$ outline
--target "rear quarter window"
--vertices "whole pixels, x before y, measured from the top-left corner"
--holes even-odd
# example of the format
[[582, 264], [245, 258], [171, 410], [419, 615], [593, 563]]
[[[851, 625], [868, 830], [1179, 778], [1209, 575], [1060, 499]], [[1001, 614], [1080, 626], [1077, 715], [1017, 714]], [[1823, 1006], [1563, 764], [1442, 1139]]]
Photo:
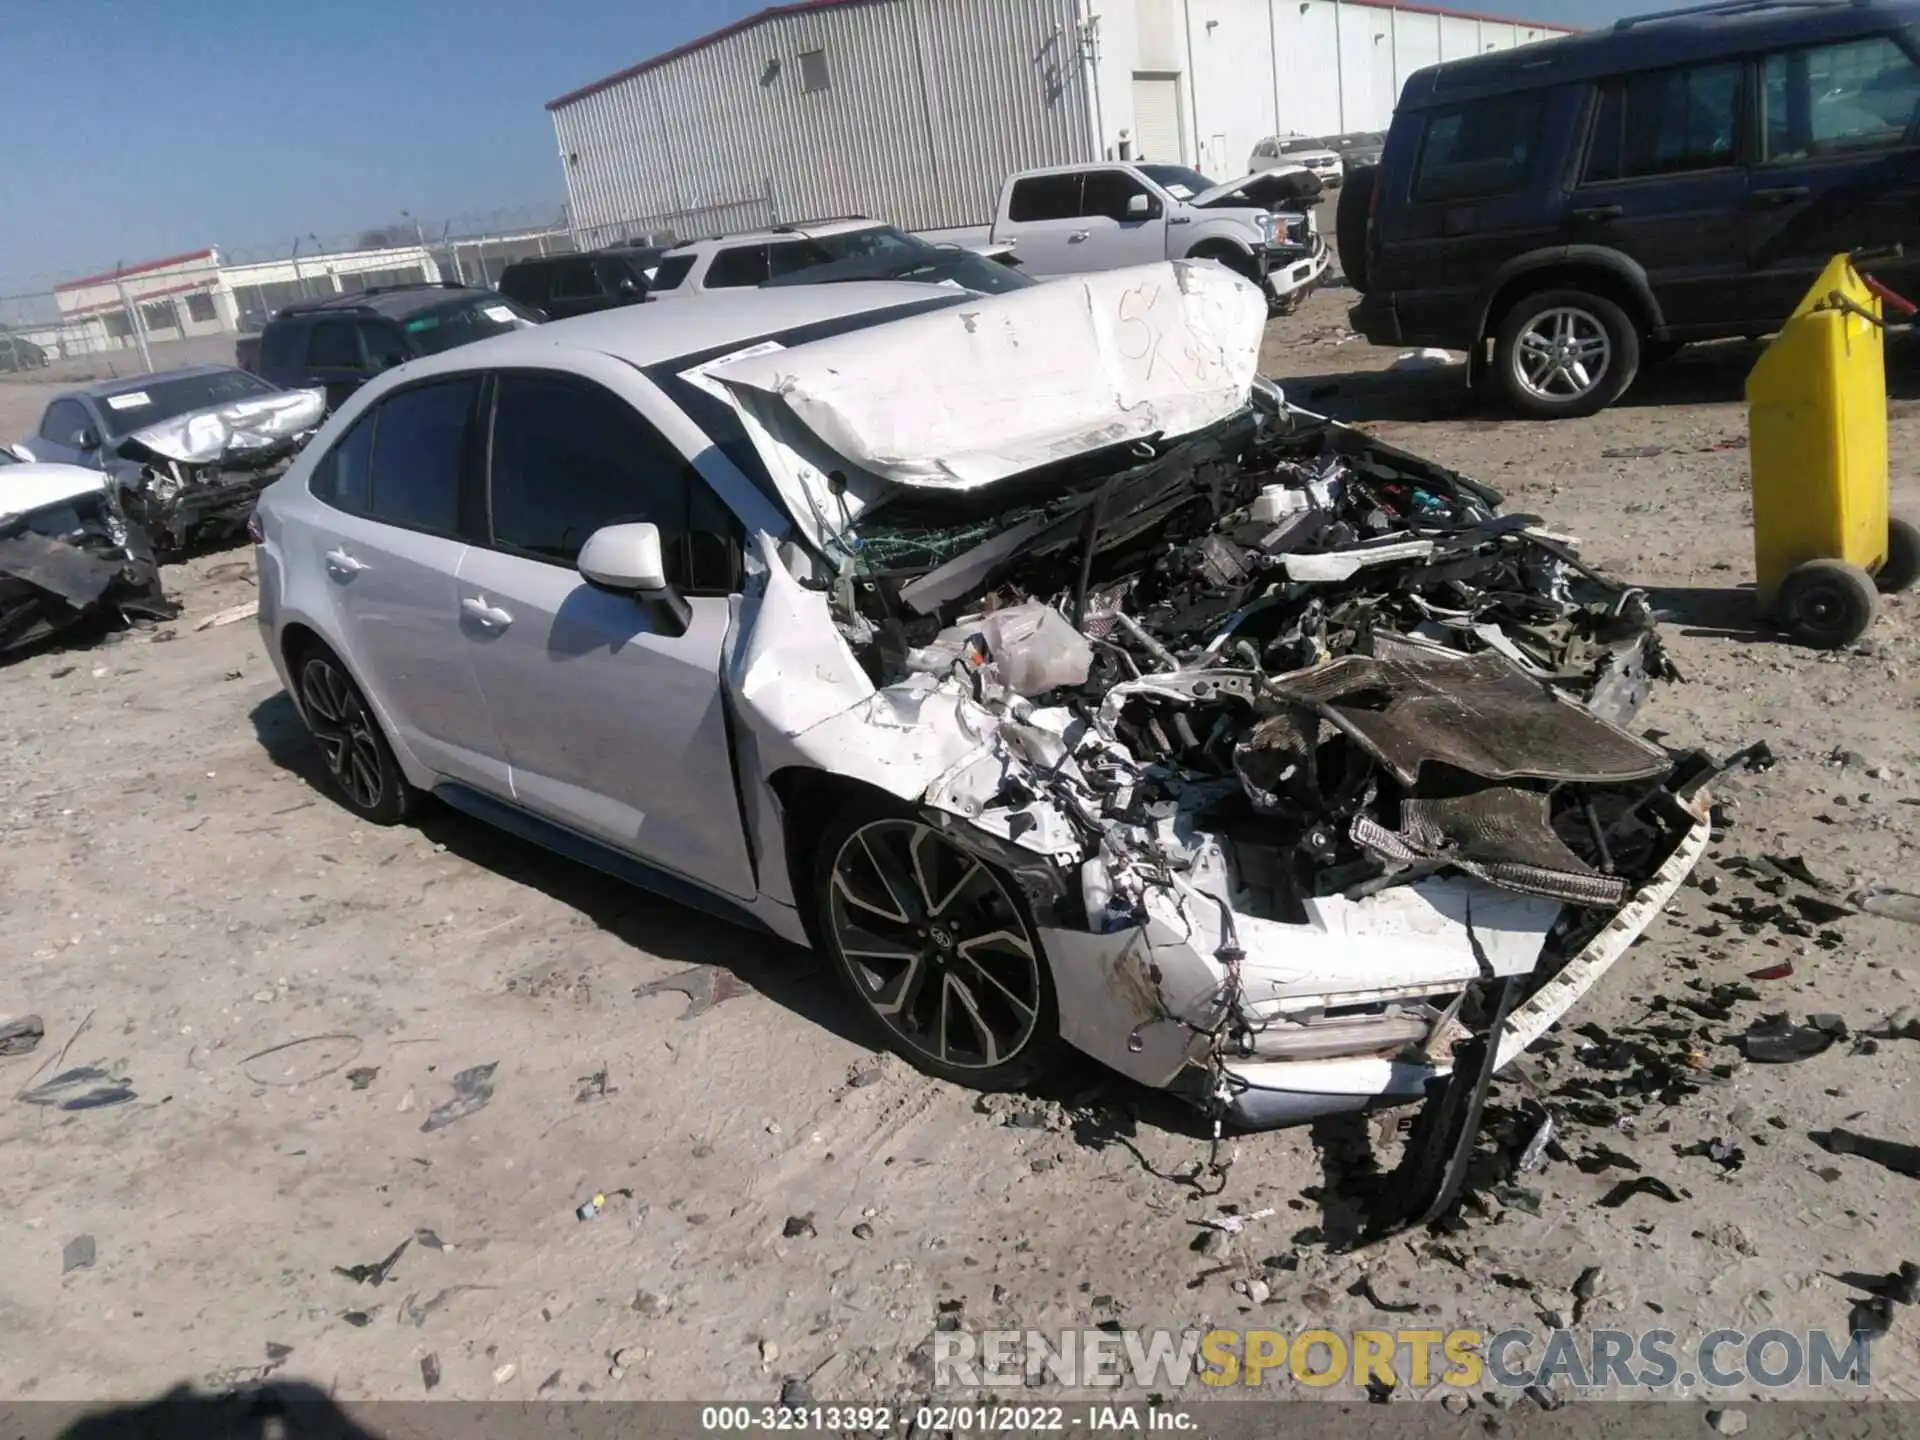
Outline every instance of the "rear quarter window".
[[1443, 202], [1494, 197], [1520, 191], [1528, 181], [1542, 139], [1547, 93], [1536, 91], [1498, 96], [1430, 111], [1425, 121], [1412, 186], [1412, 198], [1416, 203]]

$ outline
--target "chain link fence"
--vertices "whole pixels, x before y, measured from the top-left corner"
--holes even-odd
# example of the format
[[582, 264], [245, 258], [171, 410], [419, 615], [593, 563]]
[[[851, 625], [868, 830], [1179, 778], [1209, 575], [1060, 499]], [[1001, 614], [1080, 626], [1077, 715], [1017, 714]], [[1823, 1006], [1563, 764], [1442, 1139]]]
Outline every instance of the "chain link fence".
[[586, 250], [629, 244], [671, 245], [715, 235], [766, 229], [779, 223], [771, 197], [764, 195], [745, 199], [717, 202], [702, 206], [574, 228], [577, 249]]

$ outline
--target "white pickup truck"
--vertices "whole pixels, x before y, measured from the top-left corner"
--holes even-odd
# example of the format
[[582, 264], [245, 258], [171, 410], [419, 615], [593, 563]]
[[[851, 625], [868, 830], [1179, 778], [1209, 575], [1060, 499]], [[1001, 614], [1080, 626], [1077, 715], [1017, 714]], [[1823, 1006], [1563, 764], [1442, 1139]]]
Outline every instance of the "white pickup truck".
[[1004, 184], [989, 238], [993, 244], [1010, 244], [1020, 268], [1036, 277], [1117, 268], [1170, 259], [1213, 258], [1261, 286], [1276, 313], [1287, 313], [1321, 283], [1329, 263], [1329, 249], [1317, 230], [1312, 205], [1320, 182], [1298, 166], [1283, 166], [1219, 185], [1185, 166], [1150, 163], [1104, 163], [1030, 170], [1013, 174]]

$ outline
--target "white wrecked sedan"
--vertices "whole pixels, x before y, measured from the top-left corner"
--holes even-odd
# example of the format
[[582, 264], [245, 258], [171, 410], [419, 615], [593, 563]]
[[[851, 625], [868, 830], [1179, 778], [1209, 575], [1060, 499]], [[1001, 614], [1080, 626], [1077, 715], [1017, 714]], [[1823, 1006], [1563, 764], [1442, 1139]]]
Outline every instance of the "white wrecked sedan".
[[1570, 544], [1460, 477], [1290, 407], [1254, 374], [1265, 309], [1258, 292], [1218, 267], [1172, 263], [985, 296], [878, 282], [754, 292], [560, 322], [421, 360], [360, 390], [262, 500], [254, 523], [268, 648], [351, 808], [376, 823], [401, 819], [422, 790], [564, 853], [820, 948], [887, 1043], [931, 1074], [987, 1088], [1029, 1083], [1065, 1045], [1233, 1122], [1259, 1127], [1441, 1091], [1455, 1069], [1485, 1079], [1571, 1005], [1651, 921], [1706, 845], [1705, 762], [1671, 754], [1619, 728], [1664, 666], [1643, 597], [1585, 569]]

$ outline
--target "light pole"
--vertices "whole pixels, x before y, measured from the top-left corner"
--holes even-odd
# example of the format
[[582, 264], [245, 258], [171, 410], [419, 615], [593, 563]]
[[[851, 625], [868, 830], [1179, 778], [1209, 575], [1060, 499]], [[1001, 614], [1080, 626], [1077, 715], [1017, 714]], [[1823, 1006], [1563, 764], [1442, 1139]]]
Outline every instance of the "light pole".
[[130, 326], [145, 372], [152, 373], [154, 368], [143, 324], [137, 308], [130, 304], [122, 279], [125, 262], [117, 260], [114, 278], [117, 293]]
[[[410, 211], [403, 208], [400, 212], [401, 216], [412, 224], [421, 253], [422, 265], [422, 277], [426, 277], [428, 263], [435, 261], [429, 249], [422, 224]], [[434, 262], [436, 271], [438, 262]]]
[[292, 253], [291, 257], [295, 282], [302, 298], [310, 298], [307, 286], [299, 265], [299, 249], [303, 237], [296, 236], [292, 243]]

